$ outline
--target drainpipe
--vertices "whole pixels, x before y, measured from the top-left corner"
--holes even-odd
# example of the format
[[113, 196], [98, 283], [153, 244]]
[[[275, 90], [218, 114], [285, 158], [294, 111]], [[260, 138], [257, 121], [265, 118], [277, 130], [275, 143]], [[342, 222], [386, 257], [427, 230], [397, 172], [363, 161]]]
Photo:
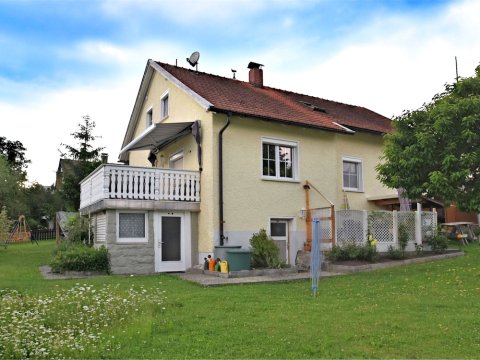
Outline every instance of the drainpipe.
[[222, 128], [219, 133], [219, 208], [220, 242], [220, 246], [223, 246], [225, 237], [224, 234], [224, 222], [223, 199], [223, 133], [230, 124], [230, 119], [231, 113], [228, 113], [226, 123]]

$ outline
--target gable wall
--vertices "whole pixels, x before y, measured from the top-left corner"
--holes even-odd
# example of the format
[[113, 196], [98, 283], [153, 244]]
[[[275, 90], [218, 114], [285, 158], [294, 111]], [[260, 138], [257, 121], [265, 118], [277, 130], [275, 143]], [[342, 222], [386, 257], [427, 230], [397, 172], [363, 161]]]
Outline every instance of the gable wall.
[[[218, 141], [213, 136], [212, 113], [207, 111], [182, 90], [159, 73], [155, 71], [135, 129], [135, 137], [139, 136], [146, 128], [146, 113], [149, 108], [153, 107], [153, 122], [191, 122], [200, 119], [203, 149], [203, 170], [201, 174], [201, 194], [200, 211], [198, 227], [198, 249], [202, 252], [210, 252], [213, 248], [214, 229], [213, 222], [214, 202], [213, 175], [217, 172], [214, 158], [212, 143]], [[157, 166], [168, 168], [170, 156], [181, 150], [184, 150], [184, 169], [198, 171], [197, 146], [194, 138], [190, 135], [186, 135], [163, 149], [157, 155]], [[129, 156], [129, 164], [133, 166], [151, 166], [147, 159], [149, 150], [142, 151], [130, 151]], [[165, 120], [160, 119], [161, 97], [167, 90], [169, 94], [169, 115]]]
[[[299, 210], [305, 207], [305, 191], [302, 185], [308, 180], [340, 209], [343, 203], [342, 176], [342, 156], [360, 157], [363, 162], [364, 193], [347, 193], [350, 209], [368, 209], [374, 207], [364, 199], [368, 196], [381, 195], [392, 192], [383, 188], [377, 180], [374, 170], [381, 152], [382, 140], [380, 136], [358, 133], [352, 136], [241, 117], [233, 116], [230, 125], [224, 133], [224, 230], [229, 239], [225, 245], [243, 243], [247, 245], [251, 234], [262, 228], [268, 228], [270, 218], [290, 218], [293, 230], [292, 235], [298, 244], [302, 244], [305, 237], [305, 221], [299, 218]], [[198, 218], [198, 253], [212, 253], [214, 245], [219, 245], [218, 170], [218, 133], [225, 124], [227, 115], [208, 112], [183, 91], [156, 71], [152, 78], [135, 130], [135, 138], [146, 129], [146, 112], [151, 106], [153, 110], [153, 122], [160, 122], [160, 100], [165, 91], [169, 90], [169, 116], [164, 122], [201, 121], [203, 153], [203, 171], [201, 175], [201, 200]], [[296, 182], [271, 181], [262, 179], [262, 137], [266, 137], [298, 142], [299, 176]], [[157, 156], [159, 167], [168, 167], [168, 158], [179, 150], [184, 150], [184, 170], [198, 170], [197, 149], [193, 136], [188, 135], [167, 146]], [[132, 151], [129, 155], [130, 166], [151, 166], [147, 159], [148, 151]], [[315, 192], [310, 190], [310, 208], [329, 206], [328, 202]]]
[[[380, 136], [359, 133], [352, 136], [342, 135], [329, 132], [233, 116], [231, 126], [224, 132], [224, 199], [225, 235], [230, 237], [228, 244], [233, 245], [238, 242], [248, 247], [248, 240], [252, 234], [262, 228], [268, 229], [270, 218], [290, 218], [292, 243], [299, 248], [305, 239], [305, 220], [299, 218], [300, 209], [305, 207], [305, 192], [303, 186], [307, 180], [339, 209], [343, 203], [342, 178], [342, 156], [351, 156], [363, 160], [364, 192], [347, 194], [351, 209], [368, 209], [374, 207], [365, 200], [367, 196], [384, 194], [392, 191], [382, 187], [376, 179], [375, 167], [382, 148], [382, 140]], [[278, 181], [262, 179], [262, 137], [298, 142], [298, 180], [293, 182]], [[310, 208], [328, 207], [329, 203], [312, 189], [310, 193]]]
[[[172, 122], [189, 122], [197, 120], [203, 120], [210, 119], [211, 116], [187, 94], [156, 71], [155, 71], [150, 84], [143, 104], [141, 108], [140, 115], [135, 128], [134, 134], [134, 138], [138, 137], [146, 128], [146, 116], [148, 109], [153, 108], [153, 123], [163, 122], [167, 123]], [[147, 159], [149, 150], [138, 150], [129, 152], [129, 164], [136, 166], [151, 166]], [[161, 97], [168, 91], [169, 97], [169, 116], [164, 119], [161, 119], [160, 111], [161, 107]], [[208, 131], [208, 124], [201, 123], [202, 130]], [[197, 168], [190, 168], [197, 170]], [[202, 127], [206, 126], [206, 129]]]
[[[361, 210], [372, 210], [379, 209], [371, 202], [365, 200], [369, 197], [383, 195], [397, 195], [396, 190], [387, 188], [381, 184], [377, 178], [376, 166], [380, 161], [380, 157], [383, 151], [383, 137], [379, 135], [367, 133], [358, 132], [353, 135], [345, 135], [339, 134], [335, 135], [335, 139], [337, 151], [337, 175], [338, 181], [336, 195], [336, 204], [340, 208], [344, 201], [344, 193], [347, 197], [350, 209]], [[350, 157], [362, 160], [363, 192], [343, 192], [342, 187], [342, 157]]]

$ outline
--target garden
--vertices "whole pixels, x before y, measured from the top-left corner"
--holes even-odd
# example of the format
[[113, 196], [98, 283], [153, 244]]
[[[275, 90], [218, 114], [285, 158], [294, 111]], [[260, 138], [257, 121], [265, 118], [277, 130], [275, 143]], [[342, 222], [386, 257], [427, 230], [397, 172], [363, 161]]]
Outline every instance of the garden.
[[5, 358], [237, 358], [465, 358], [477, 357], [480, 352], [480, 311], [477, 304], [480, 294], [480, 248], [477, 243], [464, 246], [465, 256], [431, 263], [321, 279], [317, 299], [311, 296], [309, 281], [228, 286], [206, 288], [181, 280], [174, 275], [164, 274], [149, 276], [115, 276], [109, 275], [67, 280], [46, 280], [40, 275], [39, 266], [49, 263], [55, 245], [54, 241], [42, 241], [37, 245], [29, 243], [12, 245], [0, 251], [0, 294], [2, 305], [0, 309], [0, 357]]

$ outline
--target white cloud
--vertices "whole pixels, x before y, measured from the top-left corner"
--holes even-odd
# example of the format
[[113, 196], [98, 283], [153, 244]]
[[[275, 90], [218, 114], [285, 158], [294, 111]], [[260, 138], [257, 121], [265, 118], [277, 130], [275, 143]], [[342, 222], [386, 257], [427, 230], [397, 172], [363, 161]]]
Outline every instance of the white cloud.
[[[417, 18], [394, 16], [389, 17], [384, 14], [363, 29], [358, 29], [349, 39], [344, 39], [340, 51], [332, 54], [323, 54], [311, 48], [292, 48], [288, 45], [282, 49], [276, 48], [275, 53], [285, 54], [291, 58], [296, 54], [302, 54], [312, 60], [308, 63], [299, 64], [297, 68], [292, 65], [289, 70], [272, 74], [267, 73], [263, 76], [272, 79], [270, 85], [348, 103], [367, 107], [386, 116], [398, 115], [405, 109], [414, 109], [429, 101], [437, 93], [443, 91], [443, 84], [453, 82], [455, 77], [455, 55], [459, 60], [461, 76], [471, 76], [480, 59], [480, 44], [477, 40], [477, 36], [480, 32], [480, 23], [475, 17], [480, 11], [480, 2], [467, 1], [462, 3], [453, 5], [442, 12], [434, 14], [429, 18]], [[275, 61], [266, 50], [263, 55]]]
[[96, 142], [96, 146], [106, 146], [105, 151], [109, 153], [111, 161], [115, 161], [117, 158], [136, 94], [139, 80], [135, 79], [123, 79], [118, 83], [112, 83], [109, 87], [93, 87], [64, 89], [60, 92], [54, 92], [44, 95], [41, 104], [34, 101], [26, 101], [21, 105], [10, 105], [0, 102], [0, 112], [2, 116], [2, 135], [12, 140], [20, 140], [27, 149], [26, 157], [32, 161], [28, 169], [30, 182], [36, 181], [46, 185], [54, 183], [56, 169], [60, 155], [58, 151], [61, 143], [76, 145], [70, 134], [78, 129], [77, 124], [81, 122], [81, 116], [89, 114], [96, 124], [95, 134], [104, 136]]
[[[251, 61], [265, 63], [264, 76], [266, 85], [366, 107], [387, 116], [399, 115], [403, 109], [417, 108], [442, 89], [444, 83], [453, 81], [455, 74], [454, 56], [458, 56], [460, 75], [471, 76], [480, 59], [480, 44], [477, 40], [480, 28], [477, 15], [480, 11], [480, 1], [464, 1], [432, 14], [426, 18], [381, 14], [362, 28], [352, 29], [350, 37], [339, 39], [330, 39], [336, 48], [326, 49], [320, 37], [328, 34], [303, 34], [292, 32], [288, 37], [274, 38], [261, 49], [247, 42], [228, 48], [215, 47], [192, 49], [179, 39], [165, 39], [158, 33], [127, 45], [102, 39], [86, 39], [60, 51], [64, 59], [76, 59], [86, 70], [73, 69], [66, 77], [65, 83], [55, 89], [32, 83], [20, 83], [0, 78], [0, 98], [5, 99], [0, 105], [2, 135], [9, 139], [22, 141], [32, 162], [29, 168], [30, 179], [46, 185], [54, 182], [56, 168], [58, 164], [60, 143], [72, 143], [71, 133], [75, 131], [82, 115], [89, 114], [97, 124], [95, 134], [104, 136], [96, 144], [106, 146], [112, 162], [116, 160], [133, 106], [147, 59], [151, 58], [173, 64], [178, 57], [180, 66], [188, 66], [184, 60], [194, 49], [201, 52], [199, 70], [231, 78], [231, 68], [238, 70], [237, 79], [248, 80], [246, 65]], [[181, 22], [195, 16], [195, 9], [201, 12], [198, 16], [210, 16], [217, 13], [216, 5], [225, 18], [262, 10], [268, 3], [254, 1], [224, 2], [213, 0], [209, 2], [196, 1], [190, 9], [186, 4], [182, 8]], [[116, 16], [125, 16], [138, 6], [142, 12], [162, 8], [176, 16], [178, 5], [173, 2], [119, 2], [105, 1], [104, 8]], [[87, 64], [108, 66], [109, 73], [89, 75]], [[297, 18], [281, 17], [280, 24], [294, 29]], [[75, 76], [85, 78], [81, 85], [68, 79]], [[288, 2], [278, 2], [284, 6], [296, 6]]]
[[158, 14], [169, 20], [182, 25], [191, 25], [192, 28], [204, 26], [213, 23], [228, 23], [233, 26], [238, 26], [238, 21], [266, 10], [276, 8], [297, 8], [305, 5], [297, 1], [275, 0], [264, 1], [252, 0], [183, 0], [179, 2], [178, 0], [149, 1], [127, 0], [104, 0], [102, 4], [102, 9], [104, 13], [110, 16], [123, 18], [127, 21], [133, 21], [131, 14], [132, 12], [146, 14]]
[[178, 1], [137, 1], [133, 0], [113, 1], [108, 0], [103, 2], [102, 7], [106, 14], [115, 17], [129, 17], [132, 11], [143, 13], [154, 13], [159, 14], [177, 23], [187, 24], [193, 21], [200, 23], [200, 20], [204, 21], [206, 19], [221, 21], [226, 18], [230, 18], [234, 13], [236, 7], [242, 9], [242, 7], [229, 1], [214, 0], [194, 1], [182, 1], [180, 9]]

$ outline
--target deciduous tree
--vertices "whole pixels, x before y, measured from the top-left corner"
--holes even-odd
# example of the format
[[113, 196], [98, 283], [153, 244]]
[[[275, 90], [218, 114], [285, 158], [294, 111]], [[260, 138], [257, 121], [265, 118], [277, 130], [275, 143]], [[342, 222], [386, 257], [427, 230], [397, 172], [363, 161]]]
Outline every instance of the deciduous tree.
[[21, 142], [17, 140], [13, 141], [9, 140], [1, 135], [0, 138], [0, 155], [4, 156], [10, 165], [12, 169], [20, 174], [25, 181], [26, 177], [26, 173], [25, 173], [27, 165], [30, 163], [30, 160], [26, 159], [25, 154], [26, 149]]
[[0, 207], [6, 207], [10, 217], [14, 218], [25, 212], [26, 208], [24, 193], [24, 178], [22, 174], [14, 170], [4, 155], [0, 155]]
[[377, 166], [378, 178], [386, 185], [392, 188], [404, 188], [410, 199], [425, 196], [438, 199], [447, 203], [455, 202], [459, 208], [465, 211], [480, 212], [480, 66], [477, 66], [475, 76], [461, 79], [457, 83], [445, 85], [445, 91], [435, 96], [431, 102], [414, 111], [407, 111], [393, 120], [394, 132], [385, 136], [386, 143], [382, 163]]

